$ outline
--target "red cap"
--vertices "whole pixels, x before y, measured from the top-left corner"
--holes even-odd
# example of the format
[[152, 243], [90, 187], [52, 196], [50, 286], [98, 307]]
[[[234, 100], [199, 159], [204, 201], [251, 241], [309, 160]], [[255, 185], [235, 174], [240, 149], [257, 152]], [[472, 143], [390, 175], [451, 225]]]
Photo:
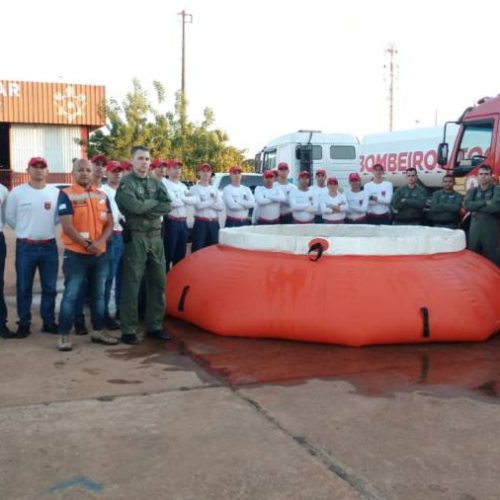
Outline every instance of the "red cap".
[[166, 167], [169, 168], [181, 167], [184, 166], [182, 162], [176, 159], [171, 159], [166, 162]]
[[212, 168], [210, 164], [205, 162], [205, 163], [200, 164], [198, 167], [198, 171], [212, 171]]
[[113, 172], [120, 171], [120, 172], [124, 170], [121, 164], [117, 161], [109, 161], [106, 165], [106, 171]]
[[305, 177], [310, 178], [310, 173], [308, 171], [304, 170], [299, 173], [299, 178]]
[[326, 170], [322, 169], [318, 169], [315, 174], [317, 176], [321, 175], [326, 176]]
[[240, 174], [242, 172], [242, 168], [239, 166], [231, 166], [229, 169], [229, 174]]
[[329, 177], [327, 181], [327, 185], [338, 185], [338, 181], [336, 177]]
[[91, 162], [93, 163], [97, 163], [100, 162], [105, 164], [107, 163], [107, 159], [105, 155], [101, 154], [97, 154], [99, 155], [95, 155], [91, 158]]
[[154, 159], [150, 164], [150, 169], [154, 169], [166, 166], [166, 162], [162, 160], [158, 159]]
[[349, 182], [352, 181], [360, 181], [361, 179], [358, 173], [350, 173], [348, 177]]
[[373, 170], [379, 169], [383, 171], [385, 171], [385, 169], [383, 165], [379, 163], [377, 163], [373, 166]]
[[267, 170], [263, 172], [263, 178], [275, 178], [275, 175], [272, 170]]
[[278, 165], [277, 169], [280, 170], [289, 170], [289, 167], [287, 163], [285, 162], [280, 162]]
[[34, 166], [39, 164], [43, 166], [43, 168], [47, 168], [47, 162], [44, 158], [40, 157], [34, 157], [29, 160], [28, 165], [30, 167], [34, 167]]
[[125, 160], [125, 161], [121, 163], [121, 167], [123, 171], [131, 171], [133, 166], [131, 161], [127, 160]]

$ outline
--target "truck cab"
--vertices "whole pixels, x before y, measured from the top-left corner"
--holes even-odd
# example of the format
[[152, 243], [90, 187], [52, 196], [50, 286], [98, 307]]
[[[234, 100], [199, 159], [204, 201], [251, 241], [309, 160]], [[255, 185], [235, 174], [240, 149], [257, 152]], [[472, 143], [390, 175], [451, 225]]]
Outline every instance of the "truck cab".
[[319, 169], [325, 169], [329, 177], [333, 176], [338, 178], [341, 187], [347, 187], [347, 177], [350, 172], [359, 172], [358, 152], [359, 140], [353, 135], [347, 134], [325, 133], [313, 130], [301, 130], [297, 132], [284, 135], [269, 142], [256, 157], [256, 171], [275, 170], [280, 162], [287, 162], [290, 168], [289, 177], [291, 182], [296, 184], [300, 172], [305, 170], [313, 175]]
[[[466, 190], [477, 185], [477, 171], [479, 166], [484, 163], [491, 166], [495, 177], [498, 181], [500, 174], [500, 132], [499, 127], [500, 105], [500, 95], [493, 98], [484, 98], [478, 101], [475, 106], [467, 108], [456, 122], [449, 122], [445, 124], [443, 141], [438, 148], [438, 163], [452, 171], [455, 177], [465, 177], [465, 186]], [[459, 130], [450, 156], [449, 153], [449, 146], [446, 140], [446, 131], [449, 124], [459, 124]]]

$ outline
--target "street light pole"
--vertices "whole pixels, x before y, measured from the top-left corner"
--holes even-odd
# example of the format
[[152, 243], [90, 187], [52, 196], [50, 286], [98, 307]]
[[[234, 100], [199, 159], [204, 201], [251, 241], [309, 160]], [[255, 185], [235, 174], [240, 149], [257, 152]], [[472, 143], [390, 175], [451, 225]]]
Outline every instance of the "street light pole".
[[180, 114], [181, 130], [182, 136], [184, 136], [186, 123], [186, 101], [185, 78], [185, 27], [186, 23], [192, 23], [193, 17], [192, 15], [187, 13], [184, 9], [177, 15], [182, 16], [182, 59], [181, 82], [181, 91]]

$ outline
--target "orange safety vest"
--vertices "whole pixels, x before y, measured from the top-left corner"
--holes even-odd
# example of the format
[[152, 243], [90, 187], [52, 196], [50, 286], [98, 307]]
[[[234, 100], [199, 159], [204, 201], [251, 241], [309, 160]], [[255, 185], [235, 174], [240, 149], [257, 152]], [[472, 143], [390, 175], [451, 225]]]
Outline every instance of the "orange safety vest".
[[[72, 222], [76, 230], [86, 239], [94, 241], [100, 238], [107, 223], [109, 213], [106, 194], [100, 191], [93, 186], [87, 189], [77, 184], [76, 184], [62, 190], [68, 196], [73, 208]], [[62, 230], [61, 237], [64, 245], [67, 249], [78, 253], [89, 254], [86, 249], [79, 244], [75, 242]], [[104, 252], [106, 248], [104, 245]]]

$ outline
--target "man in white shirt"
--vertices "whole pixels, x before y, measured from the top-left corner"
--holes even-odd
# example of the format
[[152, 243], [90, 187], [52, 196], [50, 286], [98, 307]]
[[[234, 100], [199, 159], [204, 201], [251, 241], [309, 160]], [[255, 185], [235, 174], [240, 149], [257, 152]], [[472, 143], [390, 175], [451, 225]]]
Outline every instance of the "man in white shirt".
[[329, 177], [327, 183], [328, 193], [320, 198], [320, 208], [322, 213], [323, 223], [340, 224], [344, 222], [347, 208], [348, 207], [347, 200], [343, 194], [338, 192], [338, 180], [334, 177]]
[[297, 190], [290, 193], [289, 202], [292, 209], [293, 220], [295, 224], [307, 224], [314, 223], [315, 215], [319, 208], [318, 198], [315, 192], [313, 192], [309, 185], [310, 181], [310, 173], [304, 170], [299, 173], [299, 185]]
[[3, 227], [5, 223], [5, 214], [6, 202], [8, 195], [8, 189], [2, 184], [0, 184], [0, 338], [14, 338], [17, 334], [9, 329], [7, 325], [7, 309], [4, 296], [4, 276], [6, 256], [6, 248], [5, 237], [3, 233]]
[[248, 224], [249, 209], [255, 207], [255, 200], [251, 190], [247, 187], [241, 185], [242, 171], [241, 166], [231, 166], [229, 170], [230, 178], [231, 183], [223, 189], [222, 196], [226, 210], [226, 216], [225, 227], [229, 228], [234, 227], [240, 227]]
[[212, 168], [210, 164], [206, 163], [202, 163], [198, 168], [199, 182], [195, 185], [191, 187], [190, 192], [195, 198], [195, 219], [192, 234], [192, 244], [191, 251], [192, 253], [205, 247], [218, 243], [219, 221], [219, 215], [223, 209], [223, 202], [218, 192], [210, 183], [212, 175]]
[[255, 198], [257, 214], [256, 223], [260, 225], [265, 225], [280, 224], [280, 204], [286, 201], [285, 192], [278, 186], [278, 182], [274, 182], [275, 176], [271, 170], [266, 170], [263, 174], [263, 186], [257, 186], [255, 190]]
[[[102, 185], [101, 189], [107, 196], [110, 204], [113, 222], [113, 230], [107, 242], [107, 250], [109, 267], [108, 274], [105, 285], [105, 301], [104, 318], [106, 329], [111, 330], [117, 330], [121, 327], [116, 320], [119, 316], [119, 308], [121, 292], [122, 259], [124, 251], [123, 232], [123, 228], [120, 221], [125, 219], [119, 210], [115, 200], [116, 192], [123, 174], [123, 170], [121, 164], [117, 161], [109, 161], [106, 166], [108, 184]], [[114, 295], [115, 301], [115, 319], [110, 315], [110, 300], [113, 283], [115, 287]]]
[[367, 223], [374, 225], [391, 224], [391, 213], [390, 209], [393, 193], [393, 187], [392, 183], [383, 179], [384, 171], [384, 167], [380, 164], [375, 164], [373, 167], [373, 180], [367, 183], [364, 187], [364, 189], [368, 198], [367, 219]]
[[323, 197], [328, 195], [328, 189], [326, 185], [326, 171], [323, 169], [318, 169], [315, 173], [315, 179], [316, 183], [311, 187], [311, 191], [315, 193], [318, 201], [318, 210], [315, 216], [314, 223], [323, 223], [323, 215], [321, 211], [320, 204]]
[[289, 165], [285, 162], [279, 162], [277, 169], [278, 175], [276, 185], [281, 188], [285, 195], [285, 201], [280, 204], [280, 224], [292, 224], [293, 222], [292, 212], [288, 201], [290, 192], [297, 189], [295, 185], [290, 183], [288, 178], [289, 172]]
[[358, 173], [354, 172], [349, 174], [348, 178], [350, 186], [344, 193], [348, 203], [348, 207], [345, 222], [351, 224], [366, 224], [366, 213], [368, 206], [368, 198], [366, 195], [366, 191], [361, 188], [361, 179]]
[[60, 190], [54, 186], [47, 186], [46, 180], [48, 175], [47, 161], [43, 158], [37, 157], [30, 159], [27, 170], [29, 177], [29, 182], [14, 188], [8, 199], [6, 210], [6, 221], [14, 229], [16, 236], [16, 271], [17, 279], [16, 286], [18, 321], [17, 338], [24, 338], [30, 334], [32, 296], [34, 276], [38, 268], [42, 291], [40, 311], [43, 322], [42, 332], [58, 334], [58, 327], [55, 321], [55, 302], [57, 293], [56, 288], [58, 269], [58, 252], [55, 238], [57, 202]]
[[189, 191], [187, 186], [180, 181], [183, 163], [174, 159], [168, 161], [166, 170], [167, 176], [162, 181], [166, 188], [171, 200], [171, 210], [166, 219], [164, 217], [164, 245], [166, 260], [166, 270], [168, 274], [170, 268], [185, 257], [187, 249], [188, 236], [187, 217], [187, 206], [194, 206], [197, 200]]

